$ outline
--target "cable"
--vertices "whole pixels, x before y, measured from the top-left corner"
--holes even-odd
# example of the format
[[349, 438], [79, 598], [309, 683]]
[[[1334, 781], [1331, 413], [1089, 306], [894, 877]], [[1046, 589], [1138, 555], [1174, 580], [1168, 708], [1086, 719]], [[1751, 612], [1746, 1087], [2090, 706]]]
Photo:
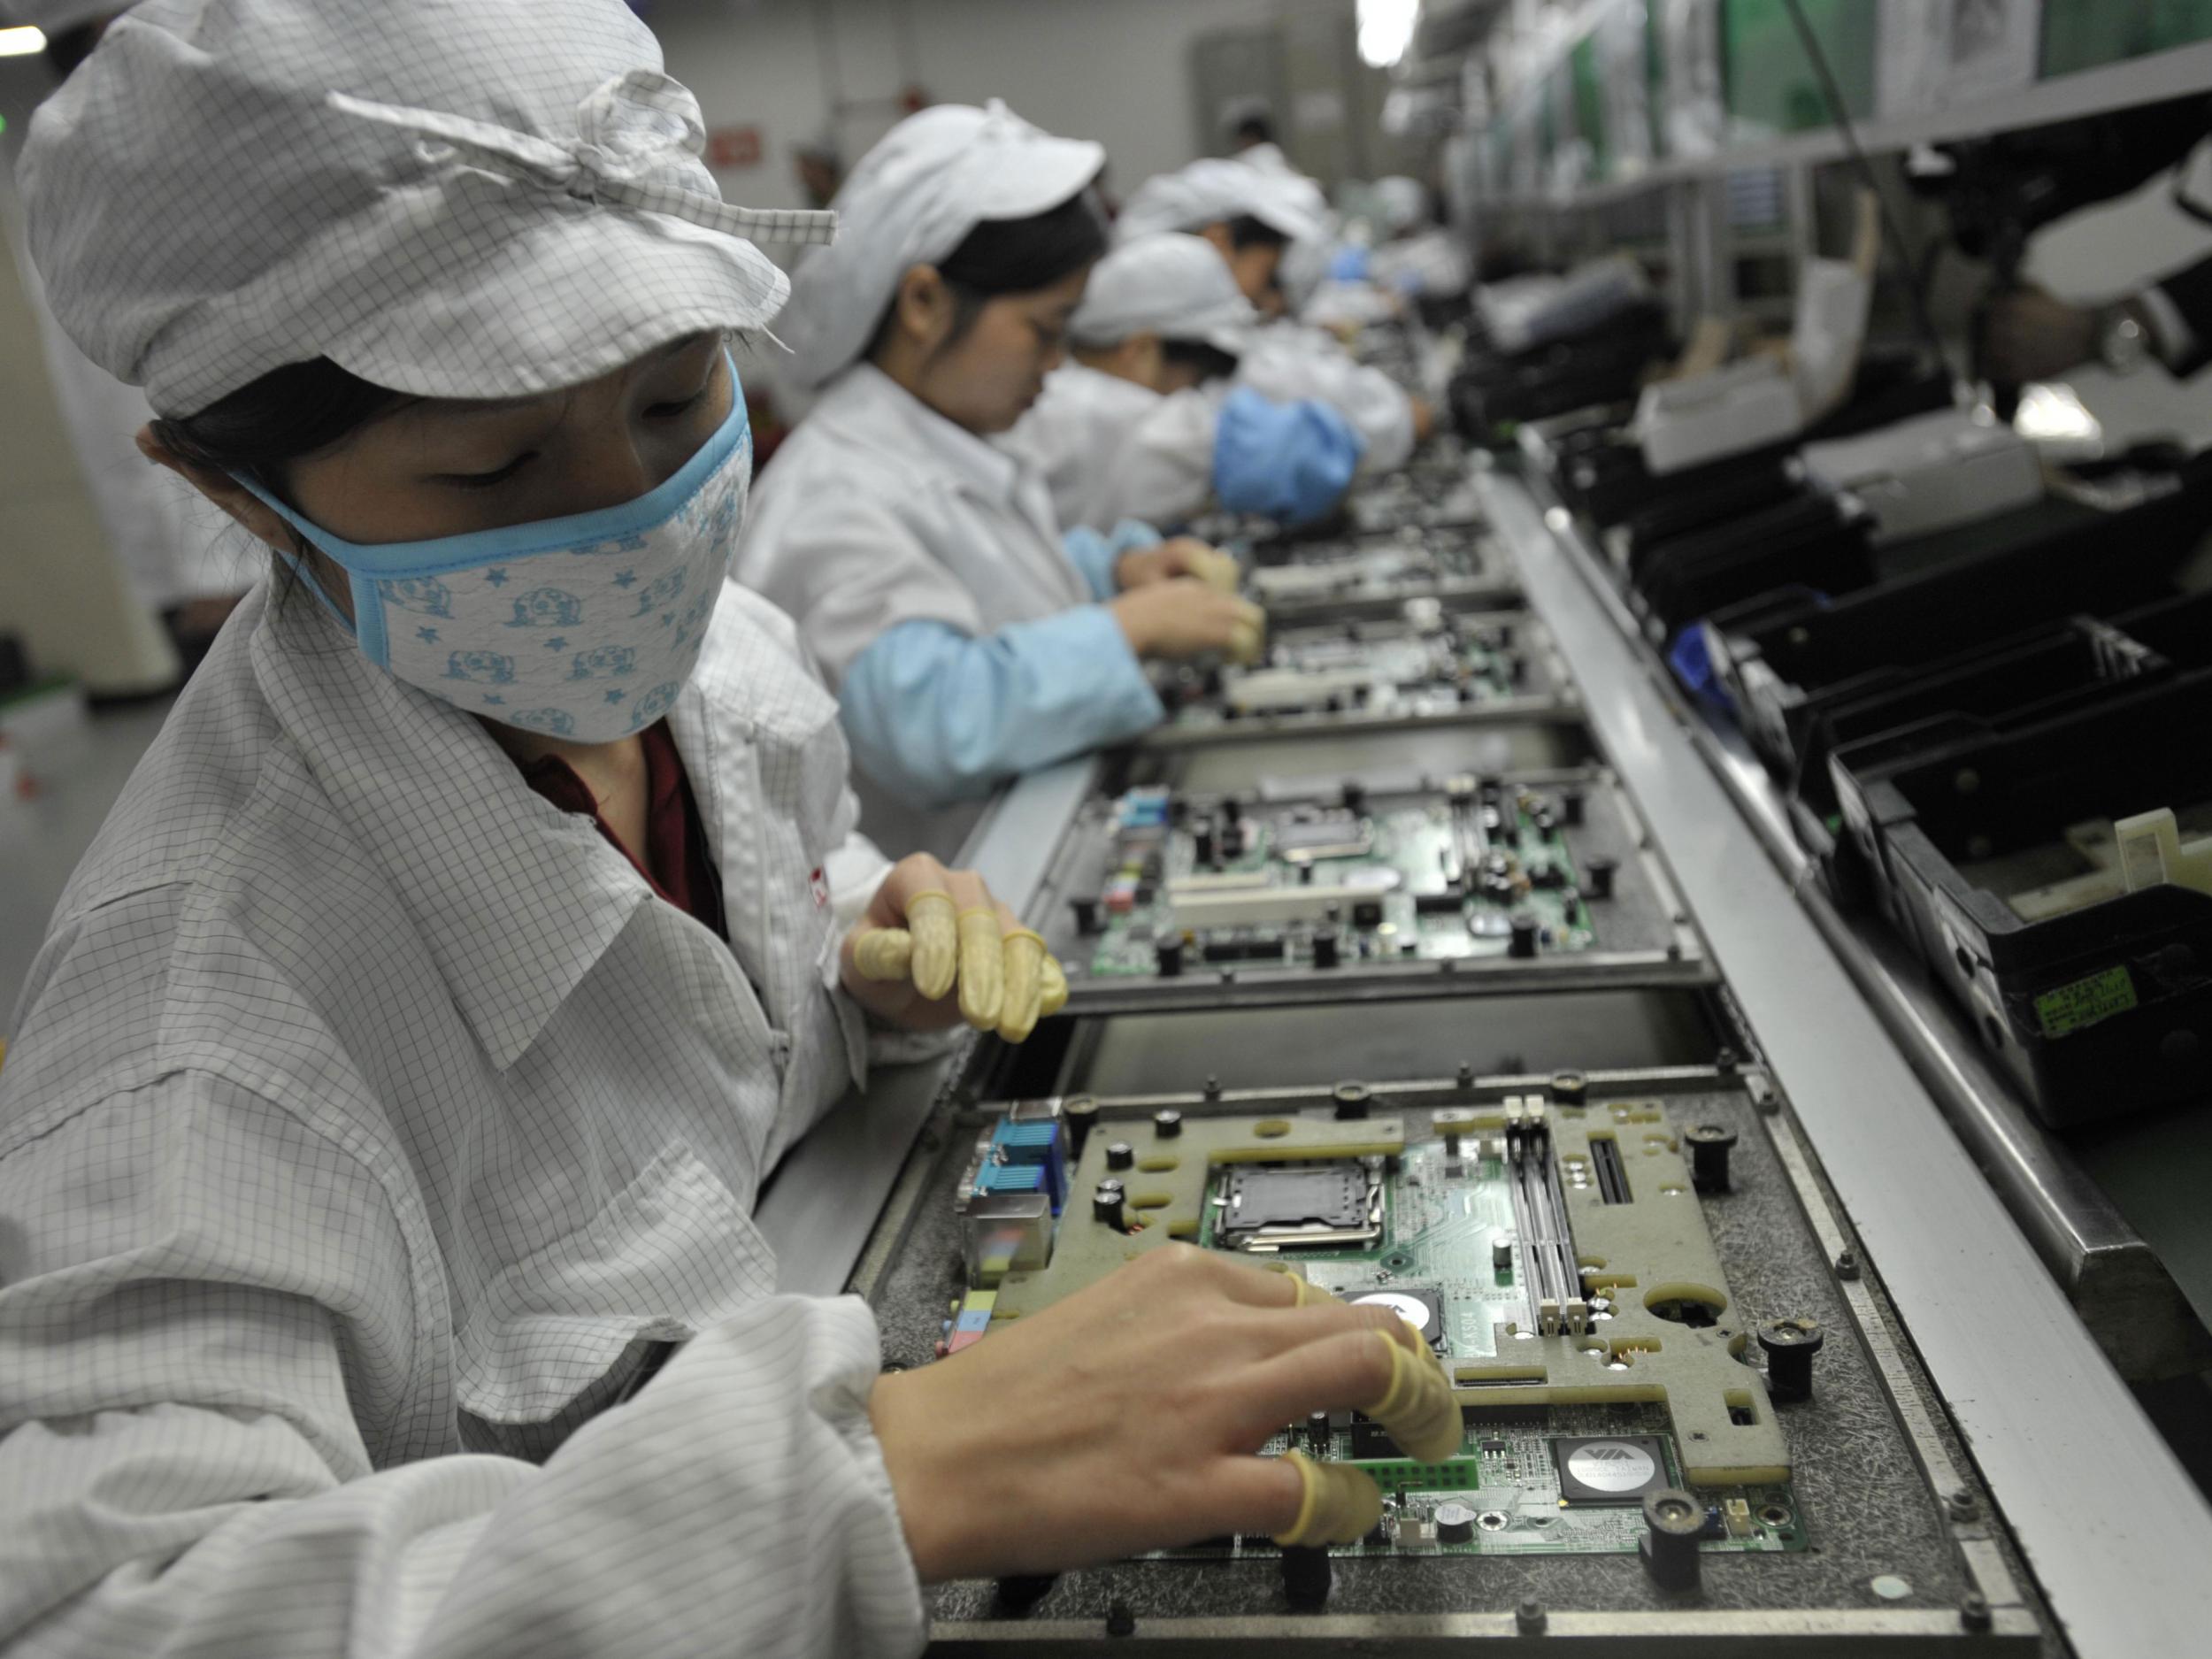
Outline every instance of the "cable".
[[1939, 363], [1946, 362], [1942, 343], [1928, 308], [1924, 294], [1906, 252], [1903, 235], [1862, 148], [1832, 70], [1804, 12], [1801, 0], [1783, 0], [1819, 81], [1824, 100], [1862, 186], [1874, 195], [1897, 278], [1904, 287], [1916, 327]]

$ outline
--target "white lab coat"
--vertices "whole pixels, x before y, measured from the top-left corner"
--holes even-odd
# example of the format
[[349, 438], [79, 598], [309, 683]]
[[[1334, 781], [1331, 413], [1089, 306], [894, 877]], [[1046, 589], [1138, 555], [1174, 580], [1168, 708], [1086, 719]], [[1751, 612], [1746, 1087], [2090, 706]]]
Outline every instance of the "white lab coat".
[[1325, 331], [1280, 320], [1258, 330], [1240, 357], [1235, 381], [1281, 403], [1308, 397], [1331, 405], [1350, 423], [1365, 443], [1359, 470], [1363, 476], [1397, 469], [1409, 457], [1415, 441], [1411, 404], [1407, 394], [1380, 371], [1357, 363], [1334, 337]]
[[[756, 484], [732, 575], [795, 618], [803, 643], [835, 686], [859, 654], [895, 624], [934, 619], [972, 637], [1093, 603], [1094, 594], [1064, 550], [1048, 488], [1033, 466], [931, 410], [871, 364], [856, 364], [831, 380], [809, 418], [787, 438]], [[920, 809], [861, 776], [862, 820], [873, 841], [894, 850], [956, 849], [983, 811], [979, 803]]]
[[1109, 530], [1125, 518], [1172, 526], [1202, 511], [1212, 495], [1215, 434], [1225, 385], [1192, 387], [1164, 396], [1141, 385], [1070, 359], [1047, 377], [1043, 395], [999, 444], [1034, 465], [1046, 480], [1059, 524]]
[[[879, 1359], [874, 1323], [859, 1301], [784, 1297], [749, 1210], [777, 1157], [865, 1067], [861, 1016], [833, 986], [838, 927], [816, 873], [848, 846], [853, 808], [833, 702], [795, 657], [787, 624], [746, 595], [726, 595], [671, 720], [724, 881], [730, 943], [660, 900], [589, 823], [552, 808], [468, 715], [373, 668], [304, 592], [275, 604], [250, 594], [186, 692], [65, 894], [29, 980], [0, 1083], [0, 1642], [45, 1654], [337, 1655], [899, 1654], [922, 1644], [920, 1595], [865, 1407]], [[631, 1406], [598, 1416], [653, 1340], [693, 1338]]]

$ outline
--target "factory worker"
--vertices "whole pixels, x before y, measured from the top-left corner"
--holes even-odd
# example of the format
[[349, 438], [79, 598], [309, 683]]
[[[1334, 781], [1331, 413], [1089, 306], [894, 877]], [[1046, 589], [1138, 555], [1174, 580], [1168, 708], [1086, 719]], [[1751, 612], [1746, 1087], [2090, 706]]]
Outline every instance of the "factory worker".
[[619, 0], [144, 0], [35, 116], [20, 165], [31, 246], [58, 316], [95, 362], [142, 385], [158, 412], [144, 442], [283, 561], [234, 614], [65, 894], [25, 990], [0, 1087], [0, 1652], [88, 1655], [887, 1655], [920, 1649], [922, 1579], [1053, 1567], [1224, 1532], [1291, 1532], [1356, 1479], [1251, 1455], [1281, 1422], [1400, 1395], [1402, 1343], [1364, 1310], [1319, 1304], [1294, 1283], [1179, 1246], [941, 1364], [879, 1379], [878, 1331], [858, 1300], [785, 1297], [749, 1209], [779, 1155], [866, 1065], [871, 1030], [989, 1021], [1018, 1036], [1051, 978], [976, 878], [912, 858], [843, 893], [834, 867], [851, 814], [833, 710], [772, 611], [720, 580], [749, 472], [742, 403], [718, 336], [765, 322], [783, 282], [744, 234], [820, 235], [819, 221], [726, 208], [702, 164], [699, 110]]
[[[1147, 180], [1131, 197], [1115, 227], [1118, 242], [1165, 229], [1196, 233], [1213, 243], [1244, 294], [1265, 317], [1282, 317], [1286, 306], [1283, 287], [1286, 256], [1294, 246], [1313, 246], [1327, 236], [1326, 205], [1312, 181], [1230, 159], [1207, 158]], [[1354, 426], [1363, 443], [1363, 469], [1372, 473], [1399, 467], [1432, 426], [1432, 412], [1378, 371], [1355, 362], [1333, 334], [1286, 319], [1258, 332], [1240, 357], [1236, 381], [1278, 403], [1312, 398], [1329, 403]]]
[[1164, 718], [1143, 662], [1257, 652], [1259, 613], [1204, 579], [1234, 583], [1227, 557], [1191, 541], [1164, 543], [1141, 524], [1065, 535], [1035, 469], [990, 442], [1016, 424], [1063, 355], [1065, 328], [1107, 235], [1087, 191], [1102, 159], [1098, 145], [1050, 136], [996, 104], [936, 106], [907, 119], [862, 158], [839, 195], [840, 240], [803, 264], [775, 333], [791, 348], [790, 376], [819, 391], [818, 402], [763, 472], [733, 574], [794, 616], [804, 643], [833, 680], [857, 764], [864, 826], [879, 843], [945, 852], [960, 845], [991, 787], [1006, 778], [1142, 732]]
[[1105, 526], [1133, 517], [1171, 524], [1214, 504], [1295, 523], [1316, 518], [1332, 509], [1356, 472], [1362, 448], [1357, 434], [1331, 407], [1310, 399], [1278, 403], [1229, 380], [1259, 319], [1212, 247], [1199, 236], [1161, 231], [1120, 244], [1096, 266], [1069, 327], [1070, 359], [1048, 375], [1044, 393], [1004, 441], [1043, 472], [1062, 523]]

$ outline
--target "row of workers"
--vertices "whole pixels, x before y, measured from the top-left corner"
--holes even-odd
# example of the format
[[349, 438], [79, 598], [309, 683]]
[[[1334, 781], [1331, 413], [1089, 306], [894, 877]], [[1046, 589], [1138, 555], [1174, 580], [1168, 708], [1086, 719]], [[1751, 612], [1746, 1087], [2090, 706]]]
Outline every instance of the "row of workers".
[[1098, 144], [1050, 135], [996, 104], [935, 107], [907, 119], [861, 160], [837, 196], [838, 241], [803, 262], [775, 331], [794, 354], [783, 373], [813, 396], [810, 411], [764, 469], [733, 574], [789, 613], [836, 691], [860, 774], [864, 825], [879, 838], [950, 856], [978, 814], [970, 803], [1010, 776], [1142, 732], [1164, 718], [1147, 664], [1257, 651], [1264, 619], [1235, 593], [1235, 564], [1193, 540], [1160, 534], [1212, 507], [1298, 522], [1329, 511], [1358, 472], [1402, 465], [1427, 413], [1383, 374], [1356, 364], [1334, 335], [1279, 319], [1286, 250], [1325, 237], [1324, 200], [1310, 180], [1236, 160], [1203, 160], [1140, 187], [1110, 228], [1092, 187], [1106, 158]]
[[[21, 998], [0, 1086], [0, 1647], [12, 1655], [888, 1655], [921, 1648], [925, 1582], [1061, 1568], [1232, 1532], [1312, 1542], [1356, 1537], [1380, 1509], [1365, 1474], [1258, 1451], [1274, 1428], [1320, 1409], [1371, 1409], [1418, 1445], [1451, 1411], [1444, 1373], [1397, 1317], [1179, 1244], [939, 1364], [881, 1376], [878, 1329], [860, 1300], [782, 1295], [753, 1202], [783, 1152], [876, 1064], [965, 1025], [1018, 1042], [1065, 993], [1059, 969], [981, 880], [879, 830], [895, 863], [858, 833], [837, 703], [807, 664], [826, 661], [879, 781], [932, 802], [1154, 718], [1142, 658], [1254, 648], [1257, 618], [1210, 586], [1208, 553], [1106, 527], [1071, 547], [1046, 478], [990, 442], [1038, 396], [1073, 329], [1093, 370], [1142, 372], [1148, 397], [1179, 396], [1149, 275], [1201, 269], [1183, 244], [1145, 242], [1078, 325], [1106, 236], [1083, 195], [1100, 157], [992, 111], [926, 111], [856, 171], [847, 234], [788, 285], [753, 242], [822, 241], [826, 217], [730, 207], [703, 165], [700, 110], [621, 0], [142, 0], [34, 118], [19, 165], [30, 247], [55, 313], [78, 348], [151, 403], [137, 443], [270, 550], [273, 568], [232, 613], [62, 897]], [[1357, 411], [1240, 403], [1248, 350], [1214, 410], [1202, 489], [1238, 498], [1247, 444], [1335, 480], [1389, 451]], [[724, 339], [778, 326], [823, 395], [762, 488], [731, 584], [753, 466], [745, 405]], [[1201, 339], [1233, 357], [1250, 319], [1210, 273]], [[1264, 266], [1232, 229], [1229, 270]]]

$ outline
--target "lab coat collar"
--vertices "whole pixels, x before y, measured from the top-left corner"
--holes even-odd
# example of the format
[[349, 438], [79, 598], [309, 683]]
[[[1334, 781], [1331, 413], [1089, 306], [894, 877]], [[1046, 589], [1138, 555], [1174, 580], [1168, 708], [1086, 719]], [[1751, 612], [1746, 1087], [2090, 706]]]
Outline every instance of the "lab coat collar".
[[[817, 408], [816, 419], [826, 414], [860, 438], [887, 437], [902, 451], [918, 443], [955, 484], [990, 500], [1023, 509], [1024, 465], [1016, 458], [933, 410], [871, 363], [861, 363], [848, 372]], [[909, 434], [903, 442], [894, 434]]]
[[[302, 591], [271, 603], [265, 585], [249, 603], [266, 605], [251, 644], [252, 666], [273, 713], [331, 803], [382, 864], [435, 958], [449, 994], [494, 1065], [504, 1071], [519, 1058], [651, 893], [642, 878], [588, 819], [561, 811], [528, 787], [514, 763], [470, 715], [375, 668], [329, 615]], [[687, 686], [677, 708], [699, 701], [697, 687]]]

